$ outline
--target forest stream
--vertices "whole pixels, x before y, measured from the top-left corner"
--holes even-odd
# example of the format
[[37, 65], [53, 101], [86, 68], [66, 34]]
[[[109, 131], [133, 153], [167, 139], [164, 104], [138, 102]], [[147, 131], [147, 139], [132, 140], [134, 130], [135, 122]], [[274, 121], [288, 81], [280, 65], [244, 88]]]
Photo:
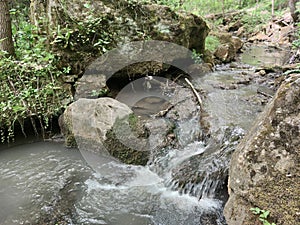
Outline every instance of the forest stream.
[[[213, 149], [213, 144], [205, 145], [202, 141], [190, 139], [199, 131], [197, 118], [193, 118], [189, 121], [177, 124], [177, 136], [183, 143], [181, 149], [169, 149], [168, 153], [155, 157], [145, 166], [126, 165], [110, 157], [101, 157], [87, 154], [83, 156], [77, 149], [65, 149], [61, 143], [47, 142], [42, 142], [16, 145], [11, 147], [2, 146], [0, 154], [0, 224], [4, 225], [21, 224], [90, 224], [131, 225], [205, 225], [213, 224], [220, 225], [226, 224], [222, 214], [226, 196], [218, 199], [214, 192], [217, 186], [218, 180], [213, 180], [210, 171], [206, 171], [206, 181], [181, 191], [177, 190], [176, 183], [172, 183], [170, 173], [182, 162], [191, 159], [208, 151], [207, 158], [196, 162], [204, 168], [210, 168], [212, 172], [217, 168], [223, 171], [227, 170], [228, 164], [216, 161], [213, 157], [218, 157], [218, 149]], [[248, 78], [254, 73], [255, 67], [262, 66], [262, 62], [270, 64], [283, 64], [286, 59], [287, 52], [258, 46], [251, 46], [241, 56], [241, 61], [226, 65], [217, 66], [215, 71], [193, 80], [195, 87], [202, 90], [205, 96], [204, 101], [204, 108], [208, 114], [211, 125], [212, 135], [218, 140], [229, 126], [233, 134], [242, 135], [249, 130], [254, 120], [271, 96], [258, 96], [259, 90], [268, 90], [272, 93], [271, 88], [266, 85], [269, 81], [259, 82]], [[90, 157], [97, 161], [99, 166], [97, 170], [86, 163], [86, 157]], [[224, 187], [226, 190], [226, 183], [222, 183]]]

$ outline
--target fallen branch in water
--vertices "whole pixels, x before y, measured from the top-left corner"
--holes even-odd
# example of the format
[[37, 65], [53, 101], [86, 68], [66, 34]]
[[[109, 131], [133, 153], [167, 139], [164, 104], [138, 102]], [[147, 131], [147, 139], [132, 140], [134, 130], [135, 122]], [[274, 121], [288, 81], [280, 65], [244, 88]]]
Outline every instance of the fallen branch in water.
[[175, 107], [175, 105], [173, 104], [169, 106], [165, 109], [160, 111], [153, 116], [154, 118], [159, 117], [164, 117], [169, 111]]
[[164, 116], [170, 111], [177, 105], [182, 103], [183, 102], [187, 100], [185, 99], [184, 99], [180, 101], [175, 103], [176, 104], [171, 104], [165, 109], [160, 111], [153, 116], [154, 118], [158, 117], [162, 117]]
[[185, 78], [185, 80], [189, 86], [190, 86], [193, 92], [196, 97], [200, 107], [200, 110], [202, 110], [203, 106], [202, 108], [203, 104], [201, 98], [199, 94], [196, 90], [193, 85], [189, 80], [190, 79]]

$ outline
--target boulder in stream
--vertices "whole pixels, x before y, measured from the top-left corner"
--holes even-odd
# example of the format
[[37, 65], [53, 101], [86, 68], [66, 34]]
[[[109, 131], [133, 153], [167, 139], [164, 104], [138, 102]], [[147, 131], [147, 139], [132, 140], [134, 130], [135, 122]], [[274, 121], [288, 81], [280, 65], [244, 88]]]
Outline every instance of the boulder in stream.
[[244, 225], [261, 224], [258, 215], [254, 215], [249, 208], [257, 207], [261, 209], [270, 211], [269, 222], [285, 225], [292, 225], [300, 223], [300, 191], [299, 187], [300, 181], [300, 76], [297, 74], [288, 76], [281, 85], [272, 101], [269, 103], [248, 134], [238, 146], [232, 157], [229, 175], [229, 191], [230, 197], [225, 207], [224, 212], [228, 225]]
[[81, 99], [69, 105], [60, 119], [60, 124], [61, 130], [65, 137], [66, 141], [65, 143], [67, 147], [79, 147], [80, 150], [90, 151], [94, 153], [108, 153], [124, 162], [132, 164], [146, 164], [148, 159], [147, 142], [142, 139], [147, 136], [147, 132], [139, 122], [138, 118], [134, 116], [130, 108], [126, 105], [111, 98], [100, 98], [98, 99]]
[[222, 62], [226, 63], [230, 62], [234, 60], [236, 56], [236, 53], [242, 48], [244, 43], [243, 42], [240, 38], [233, 36], [229, 33], [213, 33], [214, 36], [218, 37], [219, 41], [220, 39], [221, 44], [216, 50], [214, 54], [216, 58], [220, 60]]
[[[89, 99], [82, 98], [68, 106], [63, 114], [60, 119], [60, 127], [62, 132], [66, 139], [66, 147], [75, 147], [80, 144], [82, 144], [80, 140], [89, 140], [97, 146], [97, 142], [105, 140], [105, 136], [107, 131], [111, 129], [113, 125], [117, 118], [122, 118], [132, 113], [132, 112], [126, 105], [119, 102], [111, 98]], [[88, 149], [94, 149], [90, 145]]]

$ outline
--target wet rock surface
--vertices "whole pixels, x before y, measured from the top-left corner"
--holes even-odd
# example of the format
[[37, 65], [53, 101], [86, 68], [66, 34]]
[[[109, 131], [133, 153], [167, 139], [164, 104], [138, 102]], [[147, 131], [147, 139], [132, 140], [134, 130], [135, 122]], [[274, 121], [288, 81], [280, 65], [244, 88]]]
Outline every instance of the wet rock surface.
[[84, 184], [83, 180], [88, 178], [89, 174], [87, 173], [79, 173], [76, 175], [71, 176], [65, 181], [65, 185], [53, 196], [53, 201], [46, 206], [44, 206], [45, 211], [41, 213], [40, 217], [34, 224], [45, 224], [54, 225], [58, 224], [63, 225], [73, 224], [77, 222], [76, 219], [78, 217], [78, 213], [76, 212], [75, 205], [83, 195]]
[[177, 190], [181, 193], [187, 194], [195, 196], [199, 199], [209, 197], [217, 198], [225, 202], [228, 199], [226, 185], [227, 184], [229, 163], [236, 146], [244, 135], [244, 130], [236, 127], [227, 127], [219, 131], [219, 140], [210, 140], [204, 152], [191, 157], [185, 160], [172, 170], [172, 177], [169, 184], [173, 189]]

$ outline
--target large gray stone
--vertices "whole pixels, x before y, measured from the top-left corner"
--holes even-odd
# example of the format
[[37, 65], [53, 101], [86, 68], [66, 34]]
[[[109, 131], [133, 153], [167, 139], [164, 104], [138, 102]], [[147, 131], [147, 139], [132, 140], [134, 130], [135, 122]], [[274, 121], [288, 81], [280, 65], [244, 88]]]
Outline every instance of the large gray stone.
[[123, 104], [112, 98], [86, 99], [82, 98], [68, 106], [60, 120], [60, 127], [66, 141], [65, 143], [67, 147], [77, 147], [81, 150], [88, 151], [98, 154], [109, 154], [125, 163], [134, 164], [145, 165], [149, 159], [148, 134], [142, 123], [138, 119], [127, 105]]
[[277, 224], [290, 225], [300, 224], [300, 190], [299, 186], [300, 182], [300, 75], [290, 75], [280, 87], [272, 101], [268, 105], [265, 110], [257, 120], [254, 126], [245, 139], [240, 143], [232, 157], [229, 176], [229, 191], [230, 197], [226, 205], [224, 212], [228, 225], [246, 225], [261, 224], [257, 215], [253, 215], [249, 208], [256, 207], [264, 210], [268, 210], [271, 212], [269, 221]]
[[121, 119], [131, 114], [132, 112], [130, 108], [126, 105], [115, 100], [111, 98], [87, 99], [82, 98], [76, 101], [67, 107], [60, 122], [61, 129], [67, 140], [66, 145], [70, 147], [78, 145], [78, 147], [95, 152], [103, 150], [101, 148], [102, 142], [106, 140], [106, 134], [113, 126], [118, 117]]

